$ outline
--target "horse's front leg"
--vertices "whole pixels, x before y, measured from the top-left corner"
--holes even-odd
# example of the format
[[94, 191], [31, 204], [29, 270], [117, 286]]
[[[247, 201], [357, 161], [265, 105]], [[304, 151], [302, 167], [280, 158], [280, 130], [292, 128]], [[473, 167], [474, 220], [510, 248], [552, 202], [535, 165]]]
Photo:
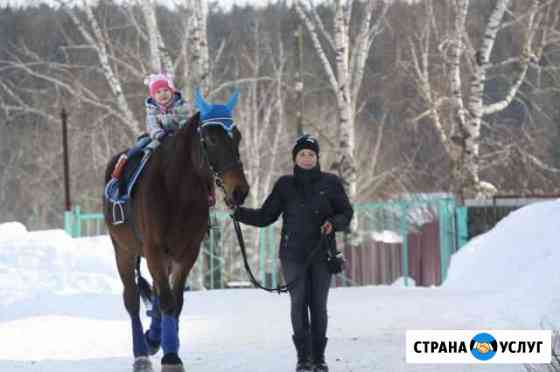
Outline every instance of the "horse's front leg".
[[145, 334], [145, 338], [148, 349], [149, 355], [155, 355], [159, 351], [161, 344], [161, 320], [160, 299], [159, 294], [156, 293], [153, 298], [152, 307], [147, 313], [151, 320], [150, 326], [148, 330]]
[[178, 331], [178, 316], [177, 318], [178, 305], [176, 297], [171, 288], [169, 281], [169, 267], [168, 262], [163, 256], [158, 249], [146, 249], [147, 261], [150, 272], [152, 276], [159, 295], [159, 307], [161, 314], [161, 346], [164, 355], [161, 361], [162, 367], [162, 372], [184, 372], [182, 362], [178, 355], [179, 344]]
[[184, 264], [173, 263], [172, 268], [171, 280], [172, 288], [174, 294], [177, 302], [177, 308], [176, 315], [178, 319], [183, 308], [184, 298], [184, 294], [186, 282], [189, 273], [194, 263], [195, 259], [194, 259]]

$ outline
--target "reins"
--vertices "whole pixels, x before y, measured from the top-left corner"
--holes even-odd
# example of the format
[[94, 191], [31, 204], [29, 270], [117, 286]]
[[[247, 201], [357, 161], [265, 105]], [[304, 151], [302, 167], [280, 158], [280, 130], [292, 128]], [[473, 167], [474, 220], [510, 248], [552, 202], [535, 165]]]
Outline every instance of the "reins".
[[269, 292], [276, 292], [279, 294], [289, 292], [294, 287], [296, 283], [306, 275], [307, 270], [311, 264], [314, 257], [322, 248], [326, 241], [327, 235], [322, 233], [320, 241], [314, 249], [309, 254], [306, 260], [304, 268], [295, 279], [284, 285], [271, 288], [264, 286], [256, 279], [250, 267], [248, 262], [245, 243], [243, 237], [241, 228], [238, 220], [231, 216], [236, 234], [243, 258], [245, 269], [249, 276], [251, 283], [256, 287]]

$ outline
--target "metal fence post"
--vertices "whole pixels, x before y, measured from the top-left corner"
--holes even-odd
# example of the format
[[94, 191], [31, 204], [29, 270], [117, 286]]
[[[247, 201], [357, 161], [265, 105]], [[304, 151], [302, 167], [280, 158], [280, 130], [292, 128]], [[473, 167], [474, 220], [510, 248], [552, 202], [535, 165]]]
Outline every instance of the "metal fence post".
[[258, 237], [259, 265], [259, 274], [261, 283], [265, 283], [266, 278], [266, 274], [265, 265], [267, 253], [266, 234], [265, 228], [258, 228]]
[[73, 228], [74, 226], [72, 237], [75, 238], [80, 238], [81, 236], [81, 211], [80, 206], [76, 206], [74, 209]]
[[409, 269], [408, 264], [408, 203], [402, 200], [398, 202], [401, 213], [400, 222], [400, 233], [402, 241], [402, 255], [401, 259], [402, 263], [402, 270], [404, 278], [404, 283], [407, 288], [408, 286]]
[[73, 226], [74, 220], [74, 216], [73, 211], [64, 211], [64, 229], [67, 234], [73, 237], [73, 231], [74, 227]]
[[215, 289], [215, 284], [214, 280], [215, 272], [214, 262], [215, 258], [215, 252], [214, 247], [215, 247], [214, 234], [214, 230], [213, 221], [215, 220], [210, 217], [210, 221], [211, 226], [209, 230], [209, 235], [208, 239], [209, 243], [209, 247], [210, 269], [209, 268], [210, 274], [210, 287], [211, 289]]
[[445, 200], [441, 199], [438, 202], [439, 236], [439, 272], [441, 283], [445, 281], [447, 262], [448, 247], [447, 240], [447, 214], [448, 216]]
[[454, 199], [440, 199], [438, 202], [438, 208], [440, 235], [440, 269], [441, 283], [443, 283], [447, 277], [447, 273], [453, 252], [457, 249], [457, 245], [455, 245], [455, 240], [458, 239], [457, 243], [460, 248], [462, 243], [463, 244], [459, 238], [461, 236], [463, 227], [462, 223], [458, 217], [462, 208], [457, 208]]
[[456, 210], [457, 237], [458, 247], [459, 249], [466, 245], [468, 241], [469, 236], [468, 235], [468, 207], [458, 207]]
[[278, 269], [277, 264], [277, 256], [275, 252], [276, 250], [276, 245], [274, 237], [274, 226], [270, 225], [268, 228], [268, 236], [269, 256], [271, 264], [272, 282], [272, 286], [275, 287], [277, 286]]

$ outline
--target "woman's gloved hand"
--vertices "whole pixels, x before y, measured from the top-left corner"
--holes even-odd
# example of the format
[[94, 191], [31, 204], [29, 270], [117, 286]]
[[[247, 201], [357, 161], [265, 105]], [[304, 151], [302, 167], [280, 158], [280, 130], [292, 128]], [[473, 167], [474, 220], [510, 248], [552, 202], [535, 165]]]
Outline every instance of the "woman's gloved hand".
[[332, 233], [333, 231], [333, 227], [331, 222], [327, 220], [321, 227], [321, 232], [326, 235], [328, 235]]

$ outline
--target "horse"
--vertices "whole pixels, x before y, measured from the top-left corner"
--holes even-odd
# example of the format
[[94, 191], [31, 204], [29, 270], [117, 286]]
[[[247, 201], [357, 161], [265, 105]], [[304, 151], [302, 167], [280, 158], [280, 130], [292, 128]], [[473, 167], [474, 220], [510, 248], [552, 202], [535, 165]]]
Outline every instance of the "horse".
[[[183, 295], [187, 278], [198, 256], [201, 243], [209, 227], [209, 210], [208, 197], [214, 182], [223, 189], [225, 203], [231, 207], [243, 204], [249, 190], [239, 152], [241, 134], [233, 122], [231, 113], [237, 101], [238, 91], [224, 104], [213, 104], [206, 102], [198, 89], [195, 100], [199, 112], [192, 116], [186, 125], [165, 138], [152, 154], [135, 186], [128, 211], [129, 217], [124, 224], [112, 224], [112, 205], [104, 196], [104, 217], [114, 249], [118, 272], [124, 287], [124, 304], [131, 320], [134, 359], [133, 372], [153, 372], [150, 357], [163, 348], [162, 372], [184, 372], [184, 366], [178, 354], [179, 345], [178, 326], [183, 304]], [[147, 313], [151, 318], [150, 328], [145, 332], [139, 315], [141, 295], [152, 300], [152, 309]], [[141, 277], [140, 270], [140, 257], [144, 257], [153, 280], [153, 288]], [[105, 184], [108, 180], [121, 153], [113, 157], [106, 168]]]

